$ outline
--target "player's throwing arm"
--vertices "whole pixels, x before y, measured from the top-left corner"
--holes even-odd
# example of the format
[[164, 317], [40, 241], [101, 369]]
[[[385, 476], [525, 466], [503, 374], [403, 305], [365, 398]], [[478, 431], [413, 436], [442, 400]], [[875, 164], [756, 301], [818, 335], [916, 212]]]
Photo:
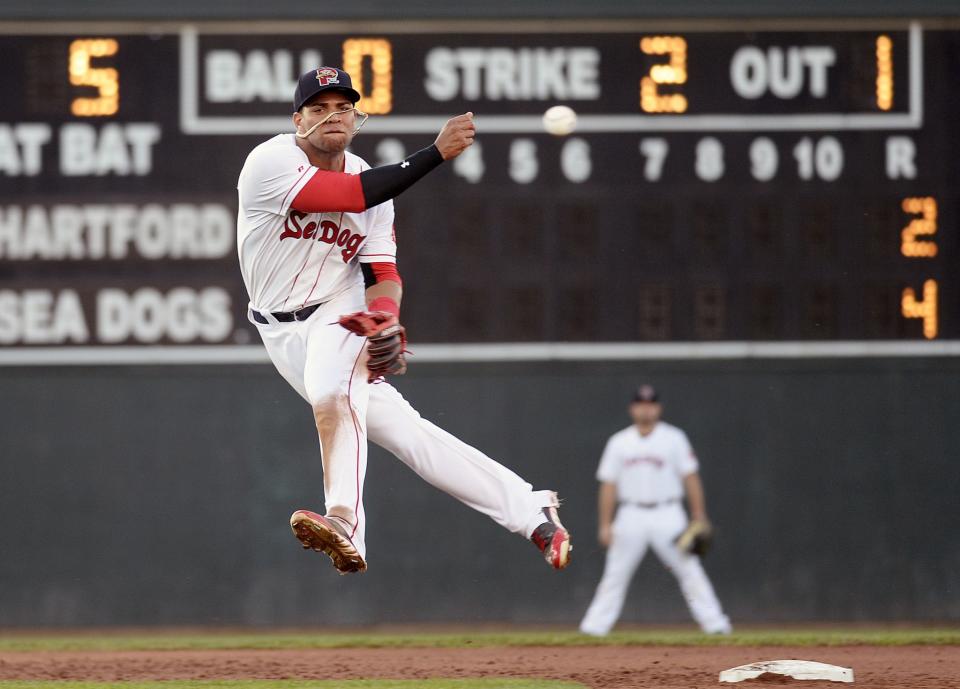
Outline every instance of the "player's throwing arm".
[[[396, 197], [442, 163], [458, 156], [473, 143], [476, 133], [472, 112], [449, 119], [441, 130], [434, 144], [407, 157], [401, 162], [364, 170], [358, 175], [318, 169], [298, 193], [291, 204], [291, 208], [308, 213], [339, 212], [360, 213]], [[322, 128], [317, 132], [301, 139], [300, 147], [306, 149], [309, 157], [312, 136], [321, 136], [325, 133]], [[302, 128], [306, 123], [297, 122], [298, 128]]]

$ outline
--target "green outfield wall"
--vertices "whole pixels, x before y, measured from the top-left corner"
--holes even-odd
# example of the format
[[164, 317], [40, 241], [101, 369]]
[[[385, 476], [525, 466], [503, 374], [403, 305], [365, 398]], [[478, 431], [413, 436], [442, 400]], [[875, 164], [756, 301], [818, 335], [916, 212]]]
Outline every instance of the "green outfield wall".
[[[102, 625], [362, 625], [389, 622], [462, 622], [577, 623], [602, 569], [602, 553], [595, 543], [595, 466], [607, 436], [627, 424], [625, 404], [635, 383], [652, 380], [662, 391], [666, 419], [686, 429], [701, 459], [709, 507], [720, 537], [705, 566], [735, 623], [801, 620], [960, 620], [957, 488], [960, 484], [960, 361], [955, 358], [458, 364], [416, 364], [397, 385], [423, 415], [506, 463], [539, 487], [558, 489], [564, 500], [563, 515], [575, 538], [575, 562], [560, 574], [548, 570], [532, 546], [432, 488], [379, 448], [371, 452], [366, 491], [370, 570], [360, 577], [339, 577], [323, 557], [301, 551], [286, 523], [294, 508], [323, 506], [321, 465], [310, 411], [269, 366], [40, 368], [0, 368], [0, 627]], [[626, 622], [684, 622], [689, 616], [672, 578], [650, 555], [638, 574], [622, 620]]]

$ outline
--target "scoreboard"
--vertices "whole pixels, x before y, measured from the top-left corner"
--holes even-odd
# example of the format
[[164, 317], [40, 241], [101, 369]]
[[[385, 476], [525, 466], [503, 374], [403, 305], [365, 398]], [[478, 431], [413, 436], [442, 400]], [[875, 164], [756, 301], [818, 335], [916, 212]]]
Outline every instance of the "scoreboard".
[[[727, 23], [633, 22], [510, 26], [495, 33], [487, 23], [378, 24], [372, 29], [325, 24], [97, 25], [0, 25], [5, 97], [0, 106], [0, 347], [9, 348], [139, 345], [218, 345], [255, 343], [236, 260], [236, 178], [247, 154], [258, 142], [291, 128], [291, 100], [299, 73], [322, 65], [343, 65], [364, 97], [358, 106], [371, 116], [351, 149], [373, 165], [389, 163], [431, 143], [448, 116], [475, 112], [479, 138], [473, 147], [396, 200], [400, 271], [404, 278], [404, 320], [415, 342], [522, 342], [853, 341], [960, 339], [960, 283], [957, 229], [959, 31], [907, 21]], [[567, 103], [579, 113], [577, 131], [563, 139], [545, 134], [539, 120], [546, 107]]]

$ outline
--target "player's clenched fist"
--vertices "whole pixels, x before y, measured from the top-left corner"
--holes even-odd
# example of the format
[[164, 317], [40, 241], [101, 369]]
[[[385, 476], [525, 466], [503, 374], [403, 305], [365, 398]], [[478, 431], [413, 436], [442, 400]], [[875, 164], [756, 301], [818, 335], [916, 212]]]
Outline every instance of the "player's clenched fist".
[[473, 143], [476, 133], [476, 129], [473, 119], [473, 112], [468, 112], [448, 120], [437, 137], [435, 144], [444, 160], [455, 158]]

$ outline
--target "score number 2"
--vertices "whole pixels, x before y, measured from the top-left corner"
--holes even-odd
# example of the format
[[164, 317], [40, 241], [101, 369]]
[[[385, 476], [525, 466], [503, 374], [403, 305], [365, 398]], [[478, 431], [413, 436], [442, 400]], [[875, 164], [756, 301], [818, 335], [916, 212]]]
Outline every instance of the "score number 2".
[[679, 36], [653, 36], [640, 39], [640, 50], [646, 55], [669, 55], [669, 62], [652, 65], [647, 76], [642, 77], [640, 83], [640, 107], [645, 113], [684, 113], [687, 109], [687, 98], [679, 93], [660, 93], [660, 86], [665, 85], [681, 85], [687, 82], [687, 44], [685, 39]]

